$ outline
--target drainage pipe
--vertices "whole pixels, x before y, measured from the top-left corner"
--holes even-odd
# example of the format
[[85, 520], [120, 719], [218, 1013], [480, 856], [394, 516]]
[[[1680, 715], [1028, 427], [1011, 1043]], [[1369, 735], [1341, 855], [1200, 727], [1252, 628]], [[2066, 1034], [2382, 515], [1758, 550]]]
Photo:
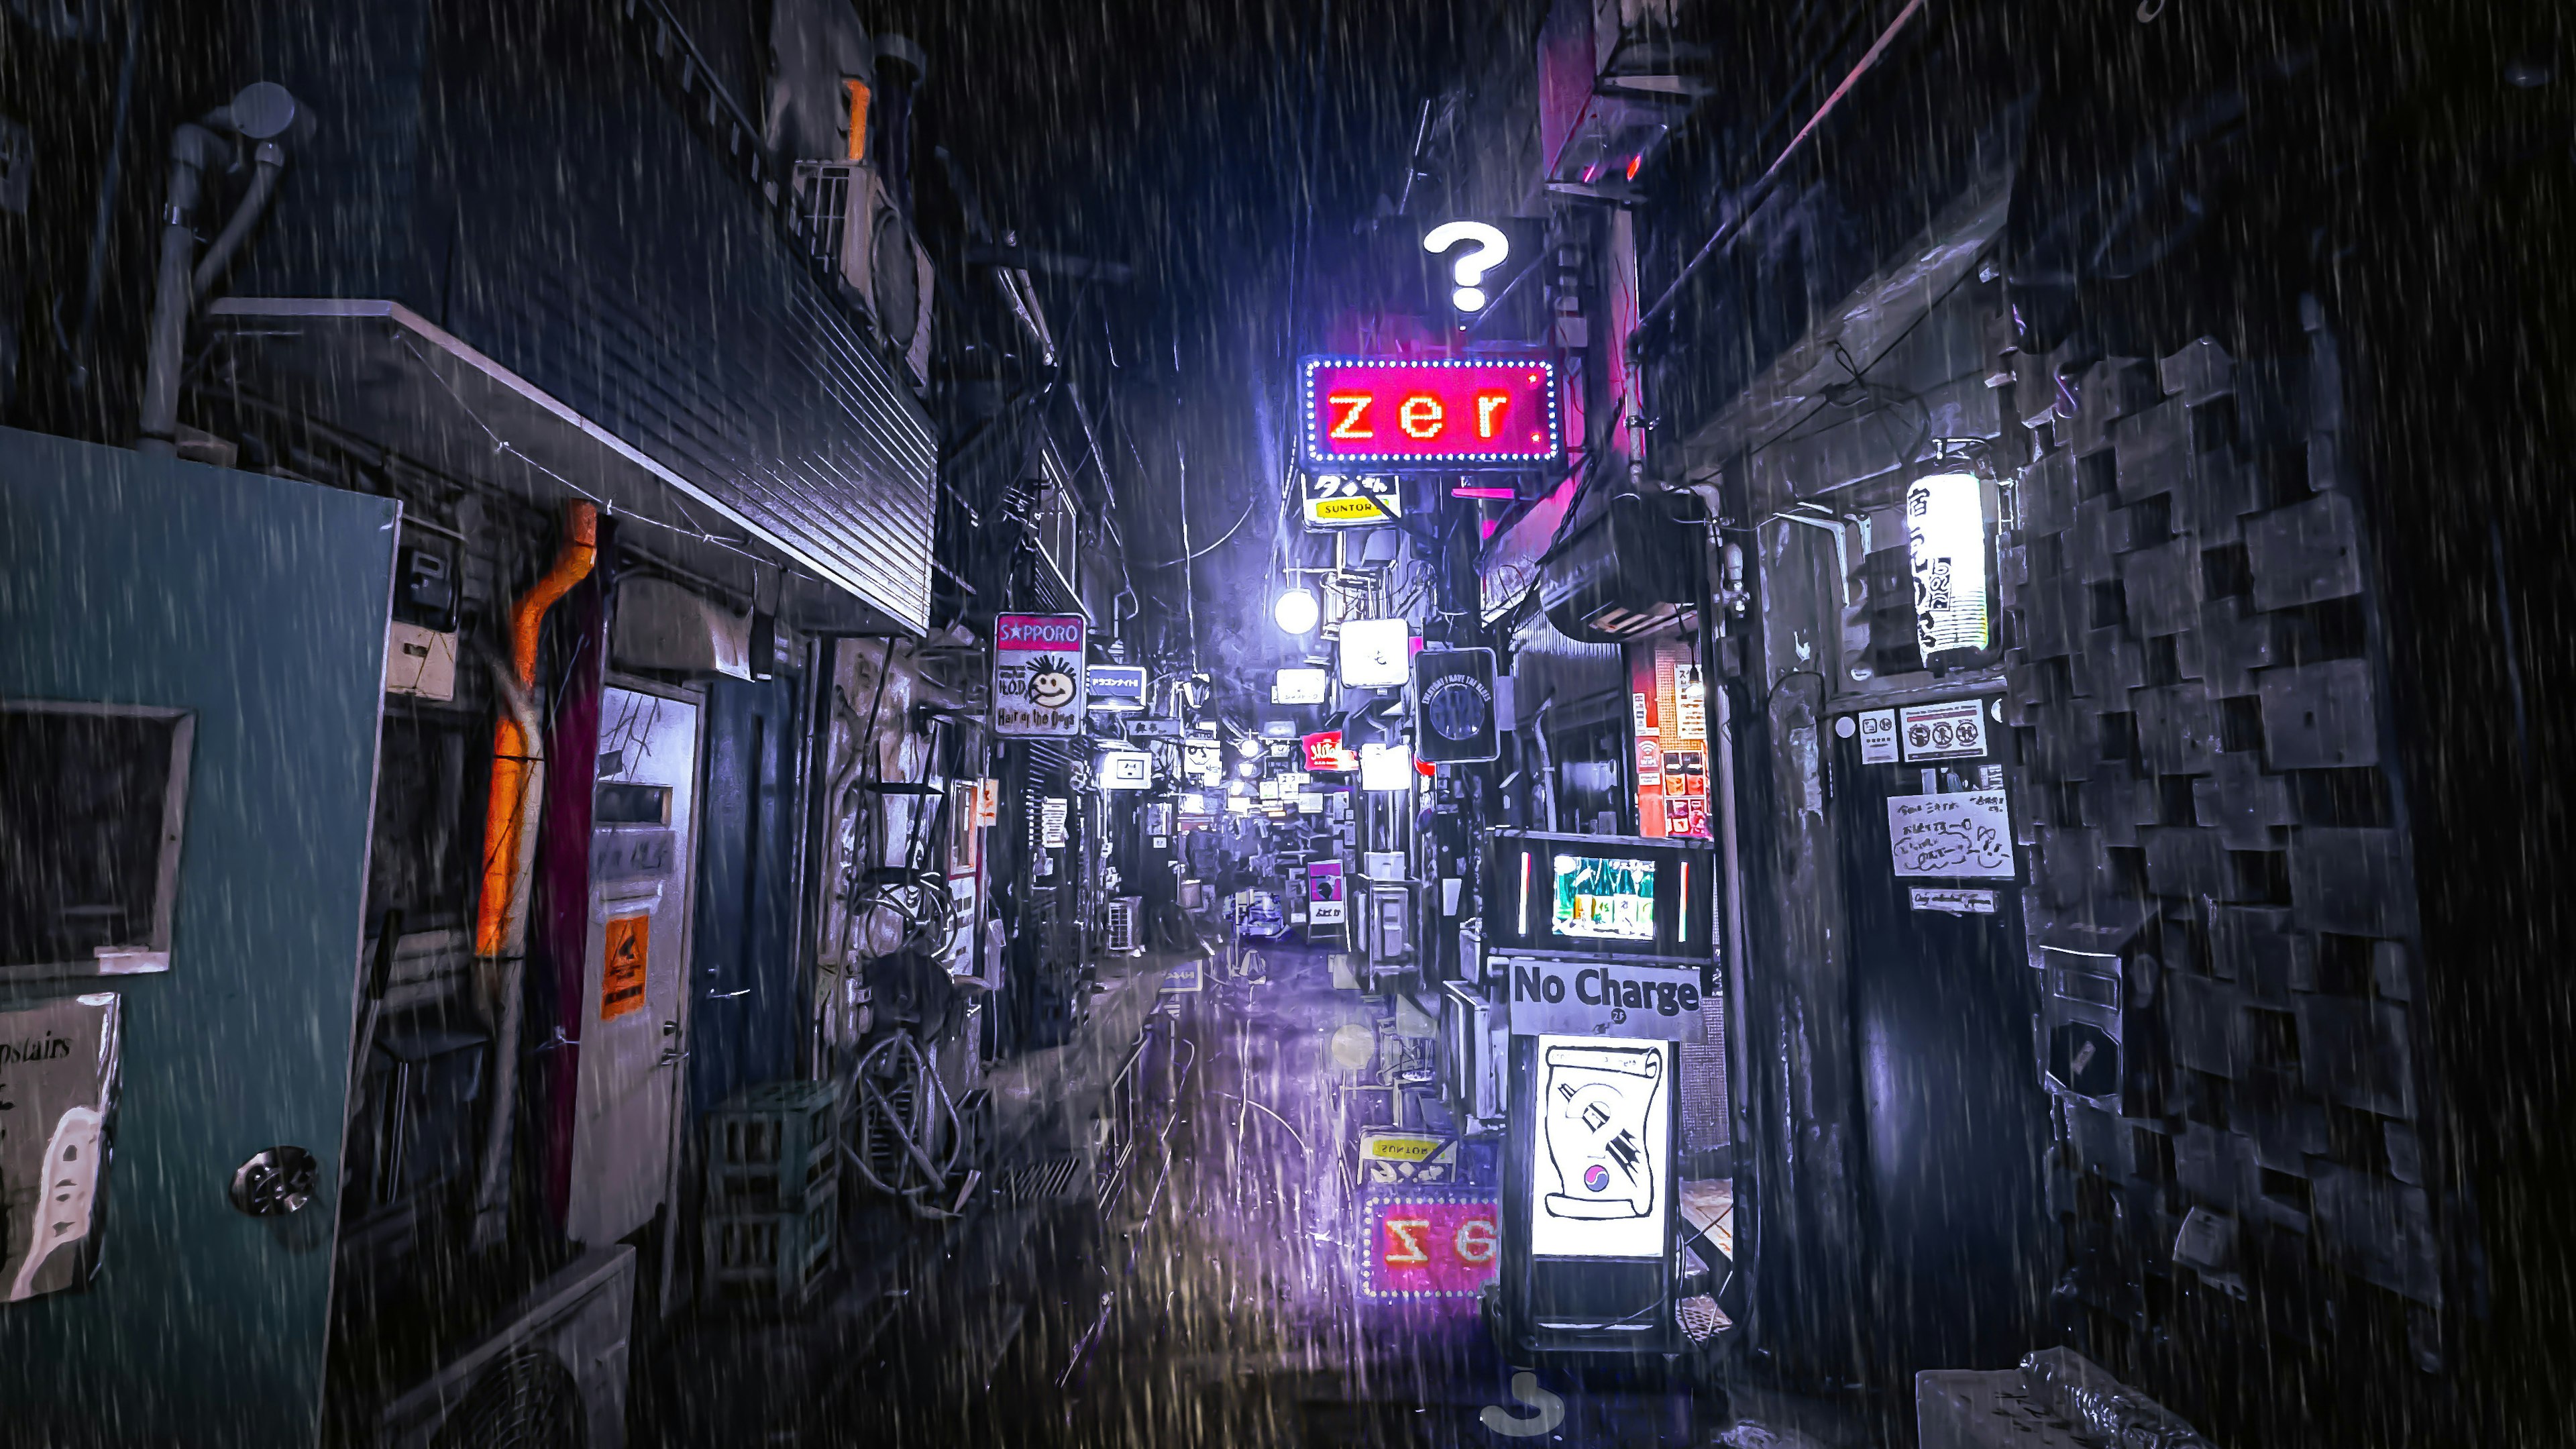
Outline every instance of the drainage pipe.
[[[148, 335], [147, 363], [136, 446], [139, 452], [164, 456], [175, 455], [179, 393], [187, 327], [199, 301], [220, 276], [273, 196], [286, 156], [280, 139], [301, 120], [301, 105], [281, 85], [257, 81], [237, 94], [231, 103], [177, 128], [172, 138], [164, 200], [155, 299]], [[197, 259], [194, 220], [208, 168], [239, 169], [234, 136], [254, 143], [255, 173], [240, 202], [201, 264]]]
[[594, 504], [579, 501], [565, 506], [563, 544], [550, 570], [512, 607], [510, 664], [493, 669], [504, 712], [496, 722], [475, 938], [478, 980], [490, 994], [486, 1005], [494, 1028], [494, 1066], [475, 1207], [473, 1242], [478, 1250], [498, 1246], [505, 1236], [511, 1137], [524, 992], [525, 934], [537, 832], [532, 826], [543, 797], [544, 765], [542, 726], [532, 701], [539, 630], [546, 612], [590, 572], [596, 557], [597, 511]]

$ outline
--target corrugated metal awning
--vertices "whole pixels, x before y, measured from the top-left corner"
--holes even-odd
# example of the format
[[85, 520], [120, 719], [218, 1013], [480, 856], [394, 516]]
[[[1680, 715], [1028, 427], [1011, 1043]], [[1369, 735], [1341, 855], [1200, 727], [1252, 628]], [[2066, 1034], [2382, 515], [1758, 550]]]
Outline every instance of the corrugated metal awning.
[[[922, 634], [928, 627], [936, 440], [919, 408], [882, 375], [853, 372], [818, 383], [833, 395], [834, 444], [785, 467], [726, 466], [640, 447], [402, 305], [382, 300], [235, 297], [218, 300], [207, 310], [242, 385], [442, 473], [549, 504], [578, 496], [596, 500], [629, 524], [628, 544], [712, 579], [764, 596], [772, 569], [786, 571], [778, 612], [791, 627], [812, 632]], [[848, 324], [820, 314], [799, 319], [825, 332]]]

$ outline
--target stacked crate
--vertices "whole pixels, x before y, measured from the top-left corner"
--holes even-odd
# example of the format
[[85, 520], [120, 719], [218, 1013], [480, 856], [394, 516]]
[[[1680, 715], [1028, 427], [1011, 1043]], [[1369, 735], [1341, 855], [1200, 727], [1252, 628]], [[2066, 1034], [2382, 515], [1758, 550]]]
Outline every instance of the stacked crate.
[[796, 1307], [808, 1299], [829, 1261], [839, 1216], [837, 1154], [840, 1131], [839, 1090], [831, 1083], [786, 1080], [745, 1089], [706, 1118], [704, 1258], [707, 1285], [714, 1296]]

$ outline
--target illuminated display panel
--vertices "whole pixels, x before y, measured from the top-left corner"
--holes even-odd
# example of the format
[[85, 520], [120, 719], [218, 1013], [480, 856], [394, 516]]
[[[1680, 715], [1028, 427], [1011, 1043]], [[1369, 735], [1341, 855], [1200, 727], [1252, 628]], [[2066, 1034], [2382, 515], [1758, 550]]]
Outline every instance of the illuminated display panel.
[[1553, 362], [1311, 357], [1299, 366], [1306, 457], [1312, 466], [1456, 467], [1463, 468], [1540, 466], [1563, 455], [1563, 425]]
[[1666, 1250], [1671, 1165], [1669, 1105], [1674, 1044], [1662, 1041], [1605, 1040], [1576, 1036], [1541, 1035], [1536, 1038], [1535, 1133], [1526, 1211], [1531, 1225], [1531, 1254], [1540, 1258], [1657, 1258]]
[[1655, 863], [1651, 860], [1558, 854], [1554, 858], [1554, 897], [1551, 927], [1558, 936], [1647, 941], [1655, 939]]

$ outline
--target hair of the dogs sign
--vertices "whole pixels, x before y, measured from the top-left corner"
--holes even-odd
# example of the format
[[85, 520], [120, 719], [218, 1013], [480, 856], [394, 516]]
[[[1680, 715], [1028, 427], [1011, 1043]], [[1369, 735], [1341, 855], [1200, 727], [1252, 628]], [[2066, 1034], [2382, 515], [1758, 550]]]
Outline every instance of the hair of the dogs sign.
[[1516, 1035], [1560, 1034], [1699, 1042], [1703, 1039], [1701, 1009], [1706, 1003], [1699, 967], [1572, 959], [1514, 958], [1502, 962], [1509, 980], [1509, 1031]]

